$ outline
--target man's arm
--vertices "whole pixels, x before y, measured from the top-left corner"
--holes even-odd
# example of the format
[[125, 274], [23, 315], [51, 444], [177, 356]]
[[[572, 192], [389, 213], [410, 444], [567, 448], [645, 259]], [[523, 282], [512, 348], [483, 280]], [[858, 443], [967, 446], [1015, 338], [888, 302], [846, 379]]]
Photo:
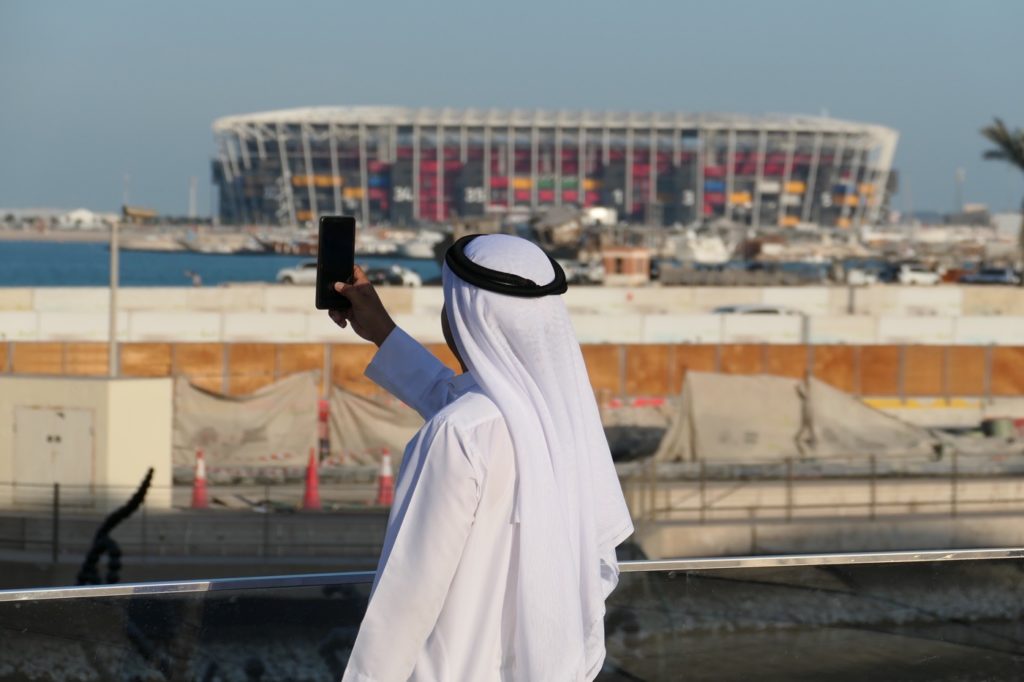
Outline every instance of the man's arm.
[[467, 455], [467, 445], [461, 432], [449, 424], [441, 423], [420, 431], [407, 459], [409, 467], [400, 480], [396, 496], [399, 506], [393, 507], [374, 589], [343, 679], [347, 682], [377, 682], [407, 680], [413, 672], [416, 662], [437, 622], [460, 561], [479, 501], [479, 477]]
[[454, 372], [400, 328], [395, 327], [380, 345], [379, 349], [365, 371], [365, 375], [400, 400], [414, 409], [427, 421], [456, 396], [450, 381], [455, 377]]
[[349, 326], [361, 337], [376, 344], [380, 348], [366, 371], [366, 376], [414, 409], [427, 421], [456, 396], [450, 382], [455, 374], [423, 347], [396, 326], [362, 269], [355, 266], [351, 283], [335, 283], [335, 290], [350, 302], [349, 308], [330, 311], [330, 317], [342, 328]]

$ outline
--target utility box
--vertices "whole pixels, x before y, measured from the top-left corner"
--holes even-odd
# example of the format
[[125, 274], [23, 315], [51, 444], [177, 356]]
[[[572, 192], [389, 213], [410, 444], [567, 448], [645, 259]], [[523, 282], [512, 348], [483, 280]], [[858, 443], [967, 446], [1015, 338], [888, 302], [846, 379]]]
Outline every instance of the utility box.
[[59, 484], [62, 508], [107, 510], [127, 502], [150, 466], [155, 475], [145, 501], [148, 507], [169, 507], [171, 503], [171, 435], [174, 386], [170, 378], [117, 378], [26, 376], [0, 376], [0, 506], [46, 507], [53, 498], [54, 484]]

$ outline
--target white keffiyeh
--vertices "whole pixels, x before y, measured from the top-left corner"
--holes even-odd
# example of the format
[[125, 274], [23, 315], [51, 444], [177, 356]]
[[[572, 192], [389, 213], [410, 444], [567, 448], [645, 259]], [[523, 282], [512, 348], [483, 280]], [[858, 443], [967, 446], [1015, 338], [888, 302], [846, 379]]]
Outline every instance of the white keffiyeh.
[[[512, 437], [517, 475], [514, 522], [518, 524], [518, 551], [516, 555], [516, 610], [513, 662], [516, 680], [592, 680], [599, 672], [604, 659], [603, 602], [619, 580], [614, 548], [634, 530], [617, 478], [582, 355], [562, 296], [521, 298], [484, 290], [458, 278], [446, 264], [443, 269], [444, 298], [449, 322], [459, 353], [481, 390], [499, 407]], [[540, 285], [550, 282], [555, 272], [547, 255], [531, 242], [507, 235], [485, 235], [468, 242], [464, 252], [476, 265], [525, 277]]]

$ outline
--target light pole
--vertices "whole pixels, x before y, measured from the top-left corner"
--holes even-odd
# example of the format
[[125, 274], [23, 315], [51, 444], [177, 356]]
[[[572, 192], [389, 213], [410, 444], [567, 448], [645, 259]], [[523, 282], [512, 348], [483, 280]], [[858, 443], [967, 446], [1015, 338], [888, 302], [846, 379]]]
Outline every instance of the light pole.
[[109, 360], [108, 365], [110, 377], [117, 377], [119, 373], [119, 356], [117, 336], [117, 296], [119, 281], [119, 221], [115, 220], [112, 224], [111, 229], [109, 251], [110, 249], [110, 281], [108, 355]]

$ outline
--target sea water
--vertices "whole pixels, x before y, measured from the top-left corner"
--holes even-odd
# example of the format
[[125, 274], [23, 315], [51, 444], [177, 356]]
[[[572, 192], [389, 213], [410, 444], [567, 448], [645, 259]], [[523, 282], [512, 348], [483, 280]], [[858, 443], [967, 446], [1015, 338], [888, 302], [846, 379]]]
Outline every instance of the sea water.
[[[150, 252], [122, 251], [120, 255], [120, 284], [124, 286], [148, 286], [161, 287], [192, 286], [191, 273], [198, 273], [204, 286], [231, 283], [274, 283], [278, 270], [298, 264], [308, 258], [291, 255], [212, 255], [183, 252], [156, 253]], [[108, 286], [110, 252], [106, 244], [17, 241], [0, 241], [0, 287], [87, 286]], [[374, 256], [356, 258], [363, 267], [378, 268], [398, 264], [416, 271], [426, 283], [440, 276], [440, 269], [435, 261]]]

